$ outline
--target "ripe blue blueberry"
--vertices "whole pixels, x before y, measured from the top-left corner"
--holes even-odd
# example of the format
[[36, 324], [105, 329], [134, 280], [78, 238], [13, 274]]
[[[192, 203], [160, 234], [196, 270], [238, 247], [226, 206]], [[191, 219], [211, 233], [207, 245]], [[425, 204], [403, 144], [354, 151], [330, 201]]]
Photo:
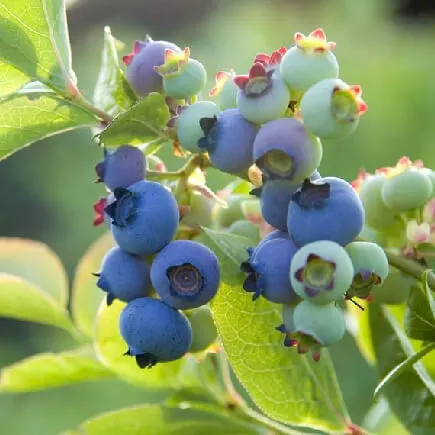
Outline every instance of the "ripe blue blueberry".
[[323, 80], [312, 86], [303, 96], [300, 105], [305, 127], [320, 138], [338, 139], [348, 137], [357, 127], [360, 116], [367, 111], [367, 105], [361, 98], [361, 88], [356, 85], [348, 85], [341, 80], [332, 78]]
[[154, 41], [148, 36], [146, 41], [136, 41], [133, 52], [123, 57], [123, 61], [127, 66], [127, 78], [134, 91], [141, 96], [145, 96], [152, 92], [162, 92], [162, 77], [155, 71], [155, 67], [163, 64], [165, 59], [165, 51], [168, 49], [178, 52], [182, 51], [175, 44], [165, 41]]
[[125, 188], [139, 181], [144, 179], [146, 172], [146, 162], [145, 157], [139, 148], [128, 145], [124, 145], [111, 152], [106, 151], [104, 160], [96, 165], [95, 169], [98, 177], [98, 182], [104, 182], [108, 189], [113, 190], [118, 187]]
[[293, 241], [289, 239], [278, 238], [261, 244], [255, 249], [247, 251], [250, 253], [248, 260], [241, 265], [241, 270], [247, 274], [243, 287], [245, 291], [253, 293], [253, 301], [262, 296], [271, 302], [280, 303], [290, 303], [297, 299], [297, 297], [289, 279], [289, 270], [291, 261], [297, 250]]
[[220, 280], [220, 269], [217, 257], [209, 248], [197, 242], [186, 240], [177, 240], [166, 246], [155, 258], [151, 267], [151, 280], [153, 287], [162, 300], [167, 304], [175, 308], [182, 309], [196, 308], [210, 301], [215, 295], [218, 289]]
[[132, 254], [138, 254], [142, 255], [155, 253], [159, 251], [170, 242], [176, 233], [179, 221], [179, 212], [177, 203], [171, 192], [159, 183], [148, 181], [140, 181], [125, 189], [114, 189], [116, 200], [106, 208], [106, 212], [112, 219], [111, 229], [115, 240], [121, 249]]
[[115, 247], [107, 252], [102, 261], [101, 270], [98, 276], [97, 286], [107, 293], [107, 304], [110, 305], [115, 298], [128, 302], [141, 297], [149, 296], [151, 290], [150, 273], [150, 268], [145, 259], [138, 256], [129, 254], [117, 247]]
[[319, 240], [330, 240], [344, 246], [353, 241], [362, 230], [364, 222], [364, 209], [358, 196], [350, 184], [341, 179], [333, 177], [326, 177], [315, 181], [305, 180], [301, 189], [294, 194], [290, 203], [288, 211], [288, 228], [296, 244], [300, 246]]
[[198, 140], [204, 135], [200, 125], [200, 118], [211, 118], [218, 114], [219, 110], [214, 102], [206, 101], [200, 101], [184, 108], [176, 122], [177, 136], [181, 146], [185, 149], [191, 152], [196, 153], [202, 152], [201, 148], [198, 147]]
[[189, 351], [192, 341], [192, 332], [190, 324], [185, 315], [167, 305], [158, 299], [148, 298], [138, 298], [127, 304], [120, 316], [120, 332], [128, 347], [127, 355], [134, 356], [140, 368], [150, 368], [157, 364], [176, 360], [182, 357]]
[[172, 50], [165, 50], [165, 61], [163, 65], [157, 66], [154, 68], [163, 78], [163, 89], [166, 95], [175, 99], [187, 99], [192, 97], [199, 93], [203, 88], [207, 80], [207, 74], [203, 65], [198, 61], [190, 57], [190, 50], [187, 46], [183, 52]]
[[285, 112], [287, 111], [291, 96], [287, 86], [279, 76], [275, 74], [273, 69], [267, 71], [265, 67], [261, 62], [256, 62], [250, 70], [249, 75], [242, 75], [234, 77], [234, 81], [239, 88], [237, 96], [237, 105], [242, 115], [248, 120], [254, 123], [259, 124], [265, 123], [284, 116]]
[[[270, 240], [279, 239], [290, 239], [288, 232], [277, 230], [273, 230], [264, 237], [260, 242], [260, 244], [263, 244]], [[258, 245], [257, 248], [258, 250]]]
[[351, 259], [343, 247], [333, 242], [329, 241], [317, 241], [306, 245], [297, 251], [292, 260], [290, 270], [290, 280], [295, 292], [302, 298], [318, 304], [326, 304], [332, 301], [342, 299], [352, 282], [354, 275], [354, 271]]
[[302, 335], [310, 338], [322, 346], [329, 346], [338, 342], [342, 339], [345, 333], [345, 320], [342, 311], [332, 303], [325, 305], [319, 305], [313, 304], [308, 301], [303, 301], [296, 306], [293, 315], [293, 320], [295, 331]]
[[295, 45], [288, 50], [283, 56], [280, 67], [280, 75], [290, 88], [298, 92], [306, 92], [311, 86], [324, 79], [338, 77], [339, 69], [338, 63], [332, 51], [335, 47], [335, 43], [326, 41], [326, 36], [322, 29], [316, 29], [306, 37], [300, 33], [296, 33], [294, 37]]
[[238, 109], [228, 109], [219, 113], [219, 115], [212, 118], [202, 118], [200, 123], [205, 136], [199, 140], [198, 144], [201, 149], [208, 151], [210, 159], [214, 167], [224, 172], [236, 174], [246, 170], [253, 164], [253, 146], [257, 131], [256, 126], [248, 121], [243, 117]]
[[316, 138], [309, 136], [301, 122], [293, 118], [282, 118], [270, 122], [262, 126], [258, 132], [254, 142], [253, 156], [256, 164], [269, 179], [284, 178], [295, 183], [301, 182], [315, 171], [319, 165], [322, 157], [322, 147], [320, 141]]

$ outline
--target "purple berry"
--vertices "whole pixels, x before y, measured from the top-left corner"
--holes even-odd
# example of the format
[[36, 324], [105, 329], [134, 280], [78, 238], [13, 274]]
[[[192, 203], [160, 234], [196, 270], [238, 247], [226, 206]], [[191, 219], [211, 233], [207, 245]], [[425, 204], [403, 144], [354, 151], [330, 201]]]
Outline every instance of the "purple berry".
[[163, 41], [153, 41], [149, 36], [145, 42], [140, 41], [136, 41], [134, 48], [132, 53], [122, 58], [127, 67], [127, 78], [135, 92], [141, 96], [145, 96], [152, 92], [161, 92], [163, 88], [162, 81], [162, 77], [156, 72], [154, 68], [163, 64], [165, 60], [165, 51], [169, 49], [177, 52], [181, 52], [180, 48], [171, 42]]
[[124, 145], [111, 152], [105, 150], [105, 157], [103, 161], [97, 164], [95, 169], [98, 177], [98, 182], [104, 182], [108, 189], [112, 191], [118, 187], [125, 188], [139, 181], [144, 179], [146, 172], [146, 160], [141, 150], [135, 147], [128, 145]]
[[284, 118], [272, 121], [262, 126], [258, 132], [255, 140], [253, 153], [256, 164], [269, 179], [280, 178], [284, 178], [295, 183], [301, 182], [315, 171], [319, 165], [322, 157], [322, 147], [320, 142], [315, 138], [308, 135], [302, 123], [295, 119], [291, 118]]

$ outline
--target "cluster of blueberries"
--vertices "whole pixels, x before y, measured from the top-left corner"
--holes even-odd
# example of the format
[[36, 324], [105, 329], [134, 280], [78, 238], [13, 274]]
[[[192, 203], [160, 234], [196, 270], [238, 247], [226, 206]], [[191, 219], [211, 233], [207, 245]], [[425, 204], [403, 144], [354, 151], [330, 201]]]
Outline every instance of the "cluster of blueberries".
[[[274, 228], [255, 248], [249, 249], [249, 258], [240, 267], [247, 275], [243, 289], [253, 294], [254, 300], [261, 296], [283, 306], [283, 324], [277, 328], [285, 334], [285, 346], [296, 345], [300, 353], [311, 351], [314, 359], [318, 361], [320, 347], [340, 341], [345, 331], [344, 315], [335, 302], [356, 297], [366, 298], [373, 286], [381, 283], [388, 274], [388, 262], [382, 249], [374, 243], [355, 241], [364, 226], [364, 208], [356, 190], [344, 180], [332, 177], [322, 178], [317, 171], [322, 158], [321, 138], [345, 138], [356, 129], [360, 117], [367, 109], [359, 86], [349, 85], [338, 78], [339, 68], [333, 52], [336, 43], [328, 42], [322, 29], [317, 29], [309, 35], [295, 34], [294, 43], [289, 49], [282, 47], [271, 54], [258, 53], [247, 75], [237, 75], [234, 71], [219, 72], [210, 95], [218, 98], [218, 103], [203, 100], [200, 94], [207, 81], [206, 71], [201, 63], [190, 57], [190, 51], [165, 41], [136, 42], [132, 53], [124, 57], [129, 82], [138, 96], [145, 97], [154, 91], [164, 94], [173, 118], [169, 125], [183, 150], [190, 153], [207, 153], [212, 166], [224, 172], [246, 178], [254, 166], [261, 175], [261, 185], [251, 192], [259, 198], [263, 219]], [[106, 220], [119, 247], [113, 248], [104, 258], [97, 285], [107, 293], [107, 303], [117, 298], [127, 302], [120, 319], [120, 331], [128, 346], [128, 354], [135, 356], [140, 367], [150, 367], [157, 363], [178, 359], [192, 348], [192, 333], [188, 318], [178, 310], [190, 310], [202, 306], [211, 300], [218, 290], [220, 277], [218, 260], [213, 252], [199, 242], [175, 239], [180, 219], [179, 207], [171, 191], [160, 183], [146, 180], [145, 158], [138, 148], [125, 145], [112, 152], [105, 151], [105, 160], [96, 166], [97, 173], [110, 192], [101, 210], [101, 220]]]

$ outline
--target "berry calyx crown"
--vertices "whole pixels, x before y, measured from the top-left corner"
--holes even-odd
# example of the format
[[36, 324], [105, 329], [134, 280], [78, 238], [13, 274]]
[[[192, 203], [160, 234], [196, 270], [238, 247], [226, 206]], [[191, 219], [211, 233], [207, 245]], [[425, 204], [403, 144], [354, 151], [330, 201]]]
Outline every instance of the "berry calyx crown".
[[336, 46], [336, 43], [331, 41], [327, 42], [324, 30], [322, 28], [318, 28], [312, 32], [307, 36], [301, 33], [297, 32], [294, 36], [294, 42], [296, 47], [301, 50], [305, 53], [310, 55], [314, 55], [323, 54], [334, 50]]
[[265, 68], [268, 68], [273, 67], [280, 64], [283, 57], [286, 53], [287, 52], [287, 48], [283, 46], [278, 49], [274, 51], [273, 51], [271, 55], [265, 54], [267, 53], [259, 53], [255, 56], [254, 63], [259, 63], [263, 64]]
[[151, 42], [153, 42], [152, 38], [148, 35], [147, 34], [145, 41], [142, 41], [138, 40], [134, 43], [132, 52], [126, 55], [122, 58], [124, 64], [128, 66], [132, 61], [135, 56], [145, 47]]
[[163, 77], [171, 77], [176, 76], [182, 73], [185, 69], [190, 58], [190, 48], [186, 47], [181, 53], [170, 49], [165, 50], [164, 62], [162, 65], [154, 67], [154, 70]]
[[234, 77], [234, 82], [246, 95], [254, 97], [263, 95], [266, 91], [267, 92], [271, 85], [271, 77], [273, 73], [273, 70], [267, 71], [263, 63], [257, 61], [251, 68], [248, 75], [239, 75]]
[[362, 89], [359, 85], [349, 85], [345, 87], [338, 86], [334, 88], [332, 95], [332, 100], [331, 109], [333, 114], [337, 121], [346, 122], [354, 122], [368, 110], [368, 105], [361, 99]]

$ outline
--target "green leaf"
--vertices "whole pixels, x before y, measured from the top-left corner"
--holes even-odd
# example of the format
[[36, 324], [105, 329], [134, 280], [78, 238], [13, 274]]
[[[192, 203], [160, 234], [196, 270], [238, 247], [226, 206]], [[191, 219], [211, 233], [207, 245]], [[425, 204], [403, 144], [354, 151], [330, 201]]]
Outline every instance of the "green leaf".
[[[435, 425], [435, 385], [420, 361], [399, 374], [394, 381], [384, 387], [384, 392], [393, 411], [405, 427], [414, 435], [425, 435], [432, 432]], [[380, 377], [384, 377], [399, 364], [414, 353], [412, 346], [388, 308], [372, 303], [368, 311], [372, 333], [373, 344], [376, 356], [378, 369]]]
[[435, 301], [430, 288], [427, 283], [427, 273], [425, 272], [422, 278], [422, 284], [417, 284], [412, 286], [407, 305], [404, 324], [406, 333], [410, 338], [426, 341], [435, 341]]
[[119, 331], [119, 316], [126, 303], [115, 300], [109, 308], [104, 300], [98, 312], [95, 333], [95, 348], [100, 359], [108, 368], [112, 370], [125, 380], [136, 385], [148, 388], [166, 388], [191, 387], [189, 386], [202, 387], [201, 377], [207, 375], [202, 372], [200, 368], [203, 364], [197, 364], [194, 356], [187, 356], [182, 359], [173, 362], [158, 364], [150, 369], [140, 369], [137, 365], [134, 358], [124, 355], [127, 349], [127, 345], [122, 338]]
[[104, 30], [104, 45], [100, 70], [94, 93], [94, 102], [96, 106], [110, 115], [115, 116], [129, 109], [137, 100], [136, 96], [125, 77], [119, 65], [118, 56], [115, 38], [112, 36], [110, 28], [106, 26]]
[[13, 93], [17, 91], [24, 85], [29, 81], [29, 77], [20, 71], [13, 67], [0, 61], [0, 84], [1, 82], [0, 91], [0, 98]]
[[0, 317], [6, 317], [21, 320], [25, 320], [55, 326], [66, 330], [73, 334], [75, 333], [74, 327], [65, 308], [60, 306], [55, 299], [50, 296], [34, 284], [19, 277], [3, 273], [0, 273]]
[[63, 386], [75, 383], [102, 380], [113, 376], [113, 373], [102, 365], [97, 359], [91, 348], [86, 347], [71, 351], [59, 353], [45, 353], [34, 355], [4, 368], [0, 372], [0, 392], [28, 392]]
[[374, 400], [376, 400], [385, 387], [391, 383], [403, 373], [408, 370], [417, 362], [430, 352], [435, 349], [435, 343], [430, 343], [420, 350], [419, 352], [412, 355], [392, 369], [379, 383], [376, 388], [374, 394]]
[[53, 298], [58, 304], [62, 308], [66, 307], [68, 295], [68, 281], [65, 269], [56, 254], [46, 245], [42, 243], [30, 240], [15, 238], [0, 238], [0, 268], [1, 272], [16, 276], [31, 283], [45, 293]]
[[100, 272], [101, 262], [104, 256], [115, 244], [110, 233], [108, 232], [91, 245], [79, 262], [76, 269], [72, 289], [72, 293], [71, 310], [74, 321], [78, 329], [91, 338], [93, 337], [96, 317], [101, 302], [104, 297], [104, 293], [96, 285], [97, 279], [91, 272]]
[[65, 6], [63, 0], [3, 0], [0, 4], [0, 64], [9, 64], [32, 78], [51, 83], [60, 88], [65, 88], [66, 80], [75, 81], [71, 66], [71, 57], [68, 31], [66, 23]]
[[148, 142], [158, 139], [165, 141], [170, 139], [166, 131], [166, 127], [170, 117], [170, 112], [165, 100], [164, 96], [158, 93], [152, 93], [136, 104], [127, 111], [117, 116], [114, 120], [99, 136], [102, 143], [107, 147], [116, 147], [127, 143], [134, 144]]
[[191, 406], [182, 408], [158, 405], [150, 405], [124, 409], [103, 414], [82, 424], [77, 430], [69, 433], [69, 435], [98, 435], [102, 434], [109, 435], [142, 435], [146, 434], [153, 435], [190, 435], [194, 434], [221, 435], [238, 435], [265, 434], [265, 431], [253, 425], [225, 414], [223, 409], [203, 406]]
[[17, 94], [6, 99], [0, 100], [0, 160], [38, 140], [66, 131], [83, 126], [97, 125], [97, 121], [93, 114], [73, 103], [64, 100], [53, 95], [42, 95], [36, 99], [34, 93], [31, 92], [25, 95]]
[[211, 306], [215, 321], [233, 370], [256, 404], [264, 413], [277, 420], [288, 424], [306, 426], [330, 432], [342, 431], [346, 425], [347, 414], [331, 361], [327, 350], [323, 350], [320, 362], [316, 363], [308, 356], [300, 356], [295, 349], [284, 348], [282, 335], [274, 328], [282, 323], [280, 307], [261, 298], [253, 303], [251, 295], [244, 292], [242, 285], [245, 276], [239, 272], [240, 263], [247, 258], [246, 250], [248, 240], [240, 236], [204, 229], [205, 234], [204, 241], [216, 254], [220, 260], [222, 275], [221, 286]]

